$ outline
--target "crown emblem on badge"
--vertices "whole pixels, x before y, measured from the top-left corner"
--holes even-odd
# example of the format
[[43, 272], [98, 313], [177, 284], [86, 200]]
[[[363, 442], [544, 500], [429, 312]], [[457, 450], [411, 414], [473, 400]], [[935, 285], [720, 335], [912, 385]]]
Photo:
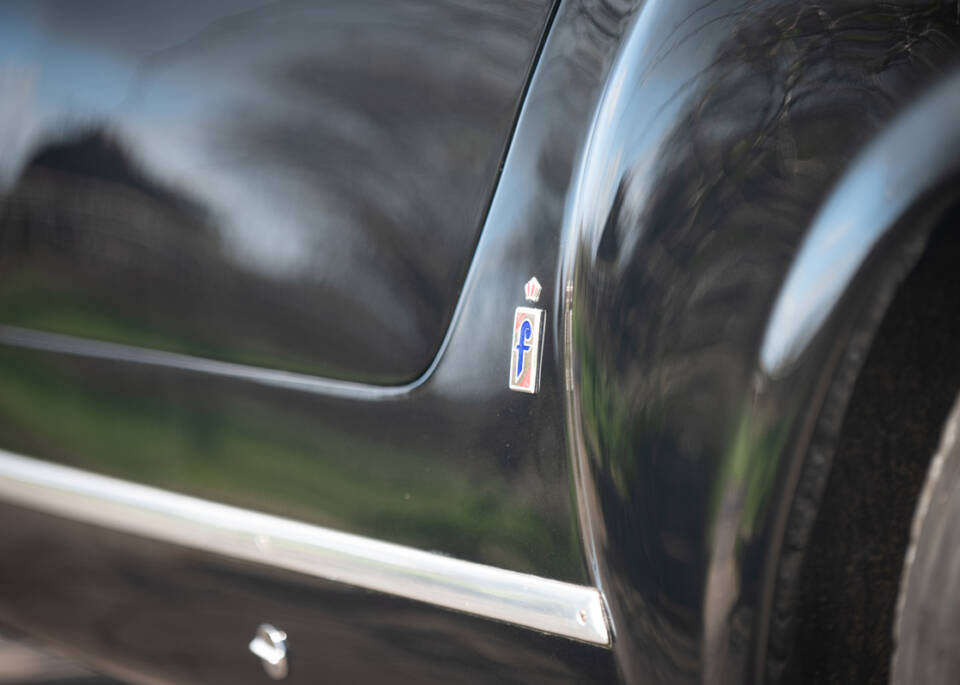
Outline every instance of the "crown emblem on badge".
[[536, 277], [532, 277], [524, 286], [524, 292], [526, 300], [533, 302], [538, 302], [542, 287]]

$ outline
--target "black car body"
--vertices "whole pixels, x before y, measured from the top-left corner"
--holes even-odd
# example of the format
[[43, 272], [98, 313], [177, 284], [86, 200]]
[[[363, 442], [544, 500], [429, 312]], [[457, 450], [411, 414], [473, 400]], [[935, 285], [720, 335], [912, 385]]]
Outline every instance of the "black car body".
[[[856, 680], [887, 677], [896, 586], [917, 494], [960, 379], [950, 348], [958, 324], [952, 220], [960, 168], [960, 31], [956, 3], [705, 1], [331, 2], [316, 3], [10, 4], [0, 10], [0, 397], [0, 620], [131, 681], [261, 683], [267, 677], [247, 647], [259, 624], [274, 624], [289, 636], [289, 682], [814, 682], [825, 670]], [[544, 327], [539, 393], [510, 392], [511, 324], [529, 278], [539, 279]], [[825, 599], [826, 587], [870, 587]], [[893, 454], [923, 455], [886, 471]]]

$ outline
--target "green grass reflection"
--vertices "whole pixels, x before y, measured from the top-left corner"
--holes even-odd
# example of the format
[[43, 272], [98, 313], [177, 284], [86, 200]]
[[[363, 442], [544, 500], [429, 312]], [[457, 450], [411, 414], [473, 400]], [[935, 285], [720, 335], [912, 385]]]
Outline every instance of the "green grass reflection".
[[105, 379], [78, 372], [69, 359], [0, 347], [0, 438], [4, 447], [27, 454], [139, 482], [457, 556], [509, 568], [567, 579], [576, 577], [577, 557], [575, 541], [558, 544], [556, 529], [537, 508], [535, 492], [526, 495], [505, 489], [501, 481], [471, 474], [462, 468], [375, 442], [320, 429], [300, 414], [238, 398], [198, 399], [187, 405], [180, 394], [165, 400], [163, 390], [147, 395], [132, 391], [123, 378]]

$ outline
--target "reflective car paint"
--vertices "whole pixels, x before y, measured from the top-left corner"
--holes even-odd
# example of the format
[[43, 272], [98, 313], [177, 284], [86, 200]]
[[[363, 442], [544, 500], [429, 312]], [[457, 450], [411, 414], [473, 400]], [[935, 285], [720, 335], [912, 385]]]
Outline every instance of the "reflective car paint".
[[[533, 397], [508, 391], [506, 373], [513, 308], [524, 301], [523, 284], [536, 273], [545, 287], [540, 306], [555, 310], [554, 278], [563, 202], [577, 158], [632, 7], [576, 1], [561, 7], [532, 83], [451, 331], [435, 365], [418, 381], [395, 389], [332, 383], [321, 379], [289, 384], [261, 374], [237, 374], [167, 358], [144, 362], [144, 350], [98, 346], [77, 338], [61, 338], [56, 349], [18, 331], [5, 330], [0, 396], [3, 445], [37, 456], [396, 541], [468, 559], [573, 580], [586, 579], [572, 511], [562, 429], [559, 365], [553, 341], [545, 343], [541, 394]], [[178, 681], [198, 671], [206, 681], [238, 682], [263, 676], [260, 665], [244, 651], [257, 624], [269, 620], [291, 635], [291, 677], [308, 680], [327, 665], [334, 680], [362, 680], [384, 672], [398, 680], [609, 682], [613, 676], [611, 652], [401, 600], [287, 575], [279, 582], [274, 570], [162, 545], [11, 508], [0, 518], [6, 555], [24, 558], [38, 544], [46, 561], [39, 572], [24, 565], [5, 566], [0, 617], [55, 643], [70, 646], [109, 672]], [[194, 645], [173, 638], [175, 631], [203, 638]], [[69, 566], [76, 583], [55, 582]]]
[[[608, 83], [564, 223], [568, 413], [581, 498], [581, 525], [591, 545], [597, 582], [610, 604], [619, 674], [624, 682], [761, 682], [777, 676], [764, 667], [780, 549], [799, 466], [809, 453], [812, 425], [827, 409], [842, 415], [843, 402], [828, 403], [824, 393], [854, 339], [863, 350], [896, 284], [918, 257], [927, 231], [957, 196], [955, 126], [957, 80], [948, 78], [960, 57], [960, 30], [953, 2], [892, 5], [711, 2], [646, 2]], [[774, 313], [780, 290], [785, 298], [815, 298], [816, 318]], [[856, 267], [827, 270], [842, 286], [831, 291], [822, 260], [841, 251]], [[829, 230], [833, 250], [808, 258]], [[782, 367], [770, 368], [768, 351], [775, 344], [793, 355], [774, 355]], [[848, 241], [837, 239], [847, 226], [857, 231]]]
[[0, 294], [0, 322], [252, 365], [381, 384], [406, 383], [423, 373], [437, 352], [451, 319], [553, 0], [463, 2], [243, 2], [101, 3], [96, 6], [52, 2], [5, 3], [0, 10], [0, 90], [3, 94], [0, 190], [4, 197], [0, 231], [5, 279]]
[[[39, 576], [24, 567], [4, 568], [5, 586], [19, 590], [0, 604], [3, 616], [120, 667], [175, 677], [198, 667], [217, 680], [263, 619], [310, 635], [314, 659], [334, 658], [339, 680], [403, 671], [403, 680], [460, 678], [469, 683], [509, 677], [536, 681], [761, 682], [778, 555], [790, 498], [828, 382], [852, 337], [868, 337], [877, 312], [917, 253], [941, 203], [928, 196], [902, 198], [907, 214], [879, 216], [884, 235], [784, 377], [763, 373], [761, 350], [778, 295], [822, 206], [851, 181], [861, 154], [948, 74], [958, 52], [955, 6], [930, 3], [864, 9], [843, 3], [829, 9], [786, 2], [661, 2], [636, 3], [562, 2], [530, 88], [447, 343], [424, 379], [393, 391], [278, 387], [247, 378], [9, 347], [4, 382], [31, 368], [18, 387], [49, 388], [39, 407], [51, 407], [65, 377], [87, 394], [63, 400], [73, 408], [111, 397], [89, 432], [101, 442], [112, 417], [121, 428], [166, 427], [187, 445], [257, 444], [237, 428], [209, 430], [196, 410], [229, 408], [235, 425], [297, 425], [304, 431], [332, 431], [339, 445], [298, 450], [311, 469], [375, 455], [358, 467], [357, 484], [387, 468], [383, 493], [425, 495], [431, 483], [454, 493], [419, 517], [393, 506], [390, 495], [365, 501], [335, 524], [488, 563], [596, 583], [607, 596], [615, 639], [612, 651], [559, 641], [487, 622], [321, 583], [308, 590], [299, 578], [10, 509], [4, 525], [24, 532], [10, 553], [23, 558], [32, 549], [67, 559]], [[530, 274], [542, 281], [549, 314], [542, 391], [535, 399], [505, 390], [510, 315]], [[26, 453], [123, 474], [122, 452], [88, 438], [83, 448], [68, 448], [84, 431], [33, 423], [7, 390], [4, 441]], [[161, 610], [166, 627], [189, 625], [190, 603], [162, 607], [148, 598], [192, 597], [190, 588], [216, 588], [203, 643], [196, 652], [152, 640], [149, 626], [117, 648], [125, 611]], [[205, 481], [188, 477], [182, 466], [146, 478], [157, 484], [317, 520], [326, 515], [318, 503], [299, 510], [279, 496], [300, 477], [289, 478], [261, 502], [239, 475], [225, 483], [214, 459]], [[552, 522], [525, 538], [502, 502], [522, 503], [527, 496]], [[76, 556], [89, 566], [89, 584], [72, 588], [57, 581]], [[489, 508], [467, 506], [479, 477], [501, 500]], [[431, 473], [445, 462], [467, 477], [458, 490]], [[136, 421], [122, 410], [149, 396], [163, 399]], [[465, 513], [447, 538], [433, 528], [451, 510]], [[82, 539], [105, 554], [101, 558], [68, 551]], [[947, 163], [926, 188], [939, 189], [952, 178]], [[303, 485], [337, 501], [320, 477]], [[527, 543], [546, 531], [555, 536], [538, 550]], [[98, 616], [101, 632], [90, 635], [83, 616]], [[41, 608], [26, 597], [57, 589]], [[575, 548], [577, 515], [587, 562]], [[365, 519], [380, 505], [392, 520]], [[105, 614], [100, 611], [104, 586], [112, 587]], [[278, 434], [260, 443], [267, 448], [284, 444]], [[368, 657], [383, 653], [381, 671]], [[65, 610], [73, 620], [56, 626]]]
[[[574, 581], [585, 578], [572, 520], [557, 400], [535, 403], [515, 397], [506, 386], [513, 305], [523, 301], [522, 285], [536, 269], [518, 246], [506, 244], [525, 235], [502, 210], [489, 220], [466, 291], [482, 292], [482, 297], [465, 298], [441, 360], [413, 382], [393, 387], [338, 382], [307, 375], [287, 376], [249, 365], [226, 366], [196, 354], [160, 355], [142, 346], [117, 347], [74, 337], [58, 337], [7, 326], [0, 338], [23, 349], [47, 349], [43, 354], [6, 349], [0, 370], [3, 444], [23, 453], [133, 480], [484, 563]], [[372, 276], [356, 268], [341, 287], [376, 304], [378, 288], [405, 291], [410, 279], [386, 270], [364, 291]], [[413, 30], [420, 3], [411, 3], [406, 10], [393, 8], [379, 24], [358, 8], [344, 12], [363, 25], [392, 30], [391, 16], [408, 11], [407, 30]], [[268, 26], [275, 42], [283, 46], [285, 31], [301, 36], [299, 4]], [[503, 183], [519, 195], [531, 188], [530, 170], [506, 170]], [[213, 54], [218, 56], [228, 38], [201, 32], [191, 49], [205, 55], [204, 40], [214, 40]], [[543, 237], [540, 270], [553, 263], [557, 235]], [[511, 29], [512, 13], [529, 6], [522, 4], [501, 17], [507, 43], [528, 34]], [[30, 298], [8, 282], [1, 286], [15, 303], [29, 309]], [[16, 214], [7, 203], [4, 235], [18, 237]], [[429, 268], [446, 272], [451, 263], [435, 254], [425, 253]], [[449, 9], [450, 21], [466, 20], [475, 11], [456, 5]], [[141, 260], [124, 265], [139, 280], [150, 280]], [[389, 346], [396, 337], [387, 328], [368, 337]], [[355, 322], [345, 319], [327, 330], [348, 336]], [[22, 262], [23, 252], [4, 249], [7, 265]], [[392, 174], [404, 176], [404, 161], [388, 157]], [[430, 16], [430, 31], [443, 31], [436, 24], [444, 15], [438, 7]], [[486, 35], [480, 44], [498, 50], [508, 48]], [[94, 244], [108, 258], [116, 254], [108, 242]], [[254, 58], [271, 41], [264, 39], [251, 46]], [[483, 77], [482, 63], [467, 61], [477, 78]], [[382, 251], [386, 243], [370, 238], [368, 249]], [[355, 76], [346, 74], [340, 88], [348, 92]], [[176, 280], [178, 269], [154, 263]], [[446, 31], [477, 32], [470, 23]], [[440, 80], [450, 66], [437, 59]], [[459, 285], [444, 295], [456, 303]], [[124, 12], [123, 17], [139, 26], [140, 19]], [[526, 64], [510, 76], [522, 80]], [[386, 69], [396, 68], [389, 60], [377, 60]], [[141, 230], [153, 226], [145, 213]], [[439, 193], [441, 203], [458, 201]], [[246, 32], [251, 18], [239, 22]], [[345, 59], [361, 59], [348, 50]]]

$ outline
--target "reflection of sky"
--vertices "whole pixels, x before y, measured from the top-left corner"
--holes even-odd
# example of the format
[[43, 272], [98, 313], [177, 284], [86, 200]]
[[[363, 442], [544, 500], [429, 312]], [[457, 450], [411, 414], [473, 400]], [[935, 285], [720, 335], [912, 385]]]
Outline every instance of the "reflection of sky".
[[31, 70], [36, 78], [35, 103], [38, 112], [49, 113], [66, 102], [77, 115], [102, 115], [120, 104], [130, 83], [133, 70], [133, 64], [126, 64], [107, 54], [94, 50], [67, 44], [60, 37], [41, 33], [11, 8], [0, 7], [0, 58], [3, 64]]
[[909, 207], [955, 166], [959, 138], [952, 139], [928, 131], [955, 131], [955, 113], [960, 111], [960, 78], [954, 78], [909, 110], [865, 151], [851, 167], [818, 213], [777, 299], [764, 339], [760, 359], [763, 371], [775, 376], [788, 370], [831, 314], [871, 252], [885, 234], [906, 212]]
[[[85, 50], [74, 50], [53, 37], [43, 35], [8, 8], [0, 7], [0, 103], [0, 141], [0, 184], [6, 185], [13, 181], [26, 156], [31, 152], [41, 132], [52, 127], [83, 123], [101, 118], [120, 103], [133, 71], [105, 55]], [[65, 105], [71, 119], [65, 122], [58, 110]]]
[[[221, 230], [221, 246], [237, 260], [268, 275], [337, 280], [355, 255], [370, 249], [368, 226], [347, 225], [359, 217], [357, 206], [344, 208], [344, 191], [326, 182], [332, 177], [356, 173], [348, 202], [361, 205], [375, 191], [377, 210], [393, 216], [407, 239], [430, 240], [437, 221], [449, 222], [452, 213], [423, 216], [442, 202], [463, 206], [441, 198], [455, 192], [483, 196], [483, 188], [467, 174], [471, 189], [456, 189], [451, 164], [468, 169], [478, 150], [458, 159], [456, 145], [468, 151], [492, 131], [482, 109], [456, 122], [463, 129], [464, 142], [456, 141], [449, 130], [403, 129], [410, 139], [397, 139], [394, 124], [383, 125], [386, 106], [403, 106], [401, 92], [354, 103], [339, 102], [319, 85], [308, 93], [292, 91], [286, 70], [299, 65], [353, 63], [362, 79], [364, 63], [383, 57], [395, 43], [405, 55], [415, 55], [430, 71], [418, 85], [459, 84], [468, 72], [486, 91], [509, 96], [526, 43], [524, 37], [490, 24], [462, 27], [456, 3], [269, 3], [230, 3], [230, 15], [214, 0], [140, 6], [103, 0], [90, 3], [39, 2], [0, 6], [0, 126], [5, 141], [0, 152], [0, 184], [9, 184], [42, 135], [96, 123], [113, 131], [132, 151], [138, 164], [163, 184], [202, 201]], [[373, 162], [385, 169], [400, 163], [405, 147], [416, 150], [420, 166], [401, 183], [384, 182], [383, 174], [362, 176]], [[367, 156], [345, 160], [345, 169], [332, 172], [315, 140], [355, 141], [349, 152]], [[255, 138], [264, 132], [288, 136], [278, 144], [290, 147], [293, 136], [300, 135], [310, 168], [287, 148], [263, 149], [273, 141]], [[409, 66], [383, 64], [383, 77], [412, 78]], [[450, 128], [449, 111], [435, 111], [437, 122]], [[428, 12], [444, 18], [428, 30], [424, 23]], [[316, 245], [323, 245], [324, 259], [316, 260]], [[371, 269], [385, 266], [374, 259]]]
[[[203, 200], [221, 230], [224, 246], [240, 262], [269, 275], [290, 275], [318, 267], [311, 249], [319, 240], [318, 232], [344, 234], [341, 226], [317, 226], [317, 217], [337, 217], [324, 209], [322, 195], [307, 185], [294, 168], [265, 169], [263, 159], [245, 163], [243, 148], [223, 149], [214, 135], [230, 113], [247, 110], [269, 119], [271, 110], [285, 105], [282, 96], [270, 97], [269, 82], [257, 78], [236, 79], [235, 73], [256, 74], [257, 63], [238, 70], [243, 61], [274, 62], [311, 47], [308, 32], [286, 34], [283, 44], [260, 40], [255, 51], [248, 48], [258, 38], [247, 31], [238, 36], [217, 34], [201, 43], [199, 59], [173, 52], [160, 61], [148, 54], [130, 54], [136, 43], [119, 50], [113, 41], [98, 43], [83, 34], [83, 21], [79, 21], [78, 36], [37, 25], [45, 16], [32, 6], [0, 8], [0, 120], [0, 184], [7, 186], [15, 180], [24, 161], [46, 137], [97, 124], [115, 132], [148, 174], [192, 197], [202, 187]], [[347, 261], [350, 247], [344, 240], [328, 245], [328, 251], [344, 250], [341, 259], [322, 261], [333, 266]], [[167, 35], [166, 39], [177, 46], [188, 44], [191, 36]], [[231, 78], [223, 78], [226, 64]]]
[[[245, 277], [266, 277], [265, 290], [280, 282], [308, 296], [291, 305], [308, 310], [307, 319], [329, 329], [325, 317], [348, 309], [362, 314], [365, 340], [382, 327], [391, 330], [388, 357], [399, 358], [405, 350], [430, 347], [443, 330], [476, 238], [548, 2], [511, 5], [508, 0], [467, 3], [456, 0], [379, 0], [357, 3], [350, 0], [261, 2], [188, 0], [141, 4], [104, 0], [80, 3], [40, 0], [0, 5], [0, 193], [16, 182], [26, 160], [44, 146], [81, 140], [116, 140], [140, 174], [166, 198], [179, 197], [198, 210], [190, 221], [210, 221], [200, 230], [215, 235], [216, 254], [186, 265], [212, 293], [216, 276], [203, 260], [231, 263]], [[330, 336], [330, 346], [347, 348], [348, 341]]]
[[[216, 127], [215, 117], [246, 104], [262, 110], [268, 102], [261, 83], [213, 78], [196, 71], [196, 62], [151, 65], [129, 55], [35, 27], [25, 12], [0, 8], [0, 83], [5, 104], [0, 111], [0, 125], [5, 142], [0, 155], [0, 183], [12, 183], [26, 158], [46, 134], [96, 124], [115, 130], [145, 170], [189, 195], [192, 189], [202, 187], [204, 198], [223, 231], [223, 238], [238, 260], [268, 273], [285, 273], [309, 266], [310, 217], [297, 216], [296, 208], [304, 208], [304, 193], [298, 197], [296, 175], [281, 171], [263, 179], [263, 169], [227, 158], [211, 160], [208, 127]], [[217, 55], [234, 65], [243, 55], [242, 46], [233, 54]], [[251, 193], [250, 187], [259, 187], [267, 192]]]
[[[669, 16], [689, 11], [668, 0], [646, 2], [627, 43], [621, 52], [594, 122], [594, 128], [571, 215], [574, 227], [592, 238], [595, 250], [621, 181], [629, 171], [629, 182], [621, 211], [621, 225], [633, 225], [653, 190], [650, 183], [654, 168], [658, 164], [681, 113], [688, 104], [687, 99], [700, 84], [681, 80], [691, 72], [691, 64], [708, 65], [717, 48], [716, 42], [704, 41], [697, 31], [698, 27], [711, 22], [722, 9], [715, 2], [687, 16]], [[659, 32], [666, 26], [677, 26], [674, 32], [666, 36]], [[722, 36], [724, 31], [712, 31], [709, 36]], [[620, 252], [624, 258], [629, 257], [630, 251], [626, 249]], [[725, 18], [732, 23], [735, 16]], [[630, 237], [638, 240], [639, 233]]]
[[876, 236], [869, 235], [861, 223], [864, 206], [872, 203], [876, 189], [882, 185], [883, 169], [871, 165], [864, 170], [864, 175], [853, 179], [826, 207], [814, 224], [797, 261], [787, 278], [774, 310], [761, 352], [761, 364], [765, 372], [774, 374], [798, 354], [822, 323], [858, 267], [863, 257], [872, 247]]

